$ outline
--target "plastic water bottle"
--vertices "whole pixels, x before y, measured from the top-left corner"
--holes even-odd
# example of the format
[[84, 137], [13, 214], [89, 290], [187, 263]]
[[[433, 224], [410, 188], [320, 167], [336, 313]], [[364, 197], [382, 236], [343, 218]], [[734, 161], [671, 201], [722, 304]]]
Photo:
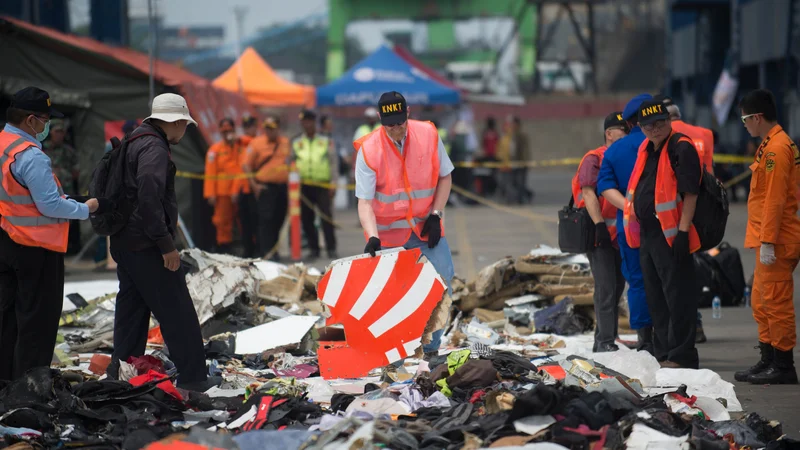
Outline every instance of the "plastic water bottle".
[[712, 312], [713, 310], [712, 317], [715, 319], [721, 319], [722, 315], [722, 313], [721, 300], [719, 296], [715, 296], [712, 301]]
[[751, 307], [751, 290], [750, 286], [746, 286], [744, 290], [744, 302], [743, 306], [747, 307]]

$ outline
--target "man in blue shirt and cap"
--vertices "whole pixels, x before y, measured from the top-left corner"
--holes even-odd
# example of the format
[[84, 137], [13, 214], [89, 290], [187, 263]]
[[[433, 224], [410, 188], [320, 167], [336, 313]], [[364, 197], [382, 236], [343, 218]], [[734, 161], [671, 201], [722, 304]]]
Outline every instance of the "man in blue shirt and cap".
[[[627, 190], [629, 180], [633, 171], [641, 143], [645, 140], [645, 136], [638, 124], [637, 113], [642, 103], [653, 98], [650, 94], [640, 94], [629, 101], [623, 111], [623, 119], [627, 121], [631, 130], [629, 134], [614, 143], [606, 150], [598, 177], [597, 190], [600, 194], [618, 208], [617, 215], [617, 224], [623, 224], [624, 194]], [[654, 354], [653, 343], [653, 324], [647, 304], [643, 277], [640, 264], [639, 249], [631, 249], [626, 240], [624, 231], [620, 229], [618, 235], [618, 241], [622, 258], [622, 272], [629, 286], [627, 296], [629, 311], [629, 320], [631, 328], [637, 331], [638, 339], [637, 350], [644, 350]]]

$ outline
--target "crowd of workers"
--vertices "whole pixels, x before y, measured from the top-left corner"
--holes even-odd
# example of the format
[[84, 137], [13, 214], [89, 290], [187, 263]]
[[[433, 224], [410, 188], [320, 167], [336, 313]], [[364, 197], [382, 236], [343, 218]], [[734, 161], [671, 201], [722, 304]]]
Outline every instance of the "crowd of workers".
[[[692, 254], [700, 250], [701, 242], [693, 221], [705, 171], [713, 174], [714, 140], [710, 130], [685, 123], [681, 118], [679, 108], [668, 97], [643, 94], [630, 100], [622, 111], [609, 113], [604, 125], [604, 145], [585, 154], [572, 181], [572, 193], [577, 207], [585, 207], [595, 225], [595, 245], [588, 255], [595, 281], [594, 304], [597, 319], [594, 350], [600, 352], [617, 351], [618, 316], [617, 310], [626, 280], [629, 286], [627, 298], [631, 328], [637, 331], [639, 349], [652, 353], [664, 368], [699, 368], [699, 359], [696, 344], [701, 327], [698, 306], [699, 296]], [[793, 350], [796, 345], [792, 274], [800, 258], [800, 219], [797, 215], [800, 174], [800, 151], [778, 123], [775, 97], [767, 90], [756, 90], [745, 95], [740, 102], [741, 119], [750, 136], [762, 140], [755, 152], [748, 198], [748, 220], [744, 247], [756, 249], [756, 264], [752, 289], [752, 309], [758, 328], [761, 358], [757, 364], [734, 375], [737, 380], [758, 384], [796, 384], [798, 380], [793, 359]]]
[[[671, 99], [643, 94], [630, 100], [623, 111], [611, 113], [604, 122], [604, 145], [585, 154], [571, 185], [577, 206], [586, 208], [595, 225], [595, 246], [588, 254], [594, 275], [596, 319], [595, 352], [617, 351], [617, 308], [626, 280], [631, 327], [637, 330], [640, 350], [651, 352], [665, 368], [697, 368], [698, 293], [692, 256], [702, 245], [693, 221], [705, 171], [712, 172], [713, 138], [708, 130], [684, 123]], [[28, 368], [50, 364], [62, 306], [64, 266], [71, 220], [85, 220], [117, 207], [107, 199], [65, 195], [61, 178], [75, 177], [73, 170], [55, 171], [42, 145], [61, 114], [52, 107], [49, 93], [31, 86], [14, 94], [0, 138], [0, 360], [0, 379], [18, 379]], [[127, 134], [123, 186], [134, 207], [120, 231], [110, 237], [110, 249], [120, 282], [114, 321], [114, 353], [107, 374], [116, 379], [120, 361], [145, 353], [150, 314], [155, 315], [179, 373], [178, 386], [203, 391], [220, 381], [206, 375], [202, 336], [175, 243], [178, 219], [175, 185], [176, 167], [170, 157], [170, 146], [177, 144], [194, 121], [182, 96], [164, 93], [153, 100], [151, 115]], [[299, 115], [303, 131], [291, 140], [281, 135], [280, 119], [268, 116], [261, 125], [265, 132], [259, 135], [254, 119], [243, 120], [244, 136], [236, 136], [233, 120], [221, 121], [222, 140], [208, 151], [205, 196], [213, 207], [219, 249], [231, 245], [233, 224], [238, 222], [251, 254], [275, 256], [280, 229], [286, 215], [288, 168], [294, 166], [303, 182], [303, 226], [312, 257], [320, 257], [314, 214], [321, 214], [328, 257], [338, 256], [330, 209], [339, 162], [328, 121], [307, 110]], [[368, 122], [354, 140], [352, 161], [359, 218], [367, 242], [364, 251], [374, 257], [384, 248], [419, 248], [450, 287], [454, 273], [452, 255], [445, 235], [444, 210], [450, 197], [455, 168], [440, 130], [432, 123], [410, 119], [410, 109], [402, 95], [393, 91], [380, 96], [377, 120]], [[800, 220], [797, 216], [800, 151], [777, 123], [776, 101], [770, 92], [757, 89], [740, 100], [741, 120], [752, 137], [761, 139], [752, 166], [745, 247], [757, 249], [751, 307], [758, 326], [760, 362], [735, 374], [737, 380], [760, 384], [798, 383], [792, 353], [796, 344], [792, 273], [800, 259]], [[517, 185], [525, 177], [509, 171], [497, 179]], [[426, 353], [438, 350], [442, 329], [423, 348]], [[507, 133], [517, 149], [527, 141], [520, 133]]]

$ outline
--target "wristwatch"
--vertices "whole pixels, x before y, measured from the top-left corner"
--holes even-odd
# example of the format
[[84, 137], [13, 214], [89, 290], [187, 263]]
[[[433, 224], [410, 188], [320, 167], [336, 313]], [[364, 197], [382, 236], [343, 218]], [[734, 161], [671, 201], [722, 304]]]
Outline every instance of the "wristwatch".
[[444, 211], [442, 210], [434, 210], [430, 213], [433, 215], [435, 215], [439, 217], [439, 218], [443, 218], [444, 214]]

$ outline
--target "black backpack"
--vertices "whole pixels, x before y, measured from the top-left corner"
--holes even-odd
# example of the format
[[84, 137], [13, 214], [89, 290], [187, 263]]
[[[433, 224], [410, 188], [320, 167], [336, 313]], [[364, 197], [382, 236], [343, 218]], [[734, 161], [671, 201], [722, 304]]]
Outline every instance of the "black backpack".
[[134, 202], [128, 198], [124, 183], [125, 179], [125, 172], [127, 148], [130, 142], [144, 136], [158, 136], [152, 133], [143, 133], [133, 136], [125, 136], [122, 141], [115, 137], [111, 138], [112, 150], [106, 152], [94, 169], [89, 187], [89, 196], [93, 198], [104, 198], [109, 200], [111, 204], [107, 211], [101, 214], [90, 215], [90, 221], [95, 232], [101, 236], [111, 236], [117, 233], [125, 227], [131, 214], [135, 208]]
[[[703, 173], [699, 191], [693, 223], [698, 234], [701, 244], [700, 251], [706, 251], [719, 245], [723, 241], [729, 214], [729, 202], [726, 189], [720, 181], [703, 167]], [[672, 148], [679, 138], [685, 136], [679, 133], [674, 133], [669, 144], [668, 148]], [[674, 167], [673, 155], [671, 155], [670, 160]]]

